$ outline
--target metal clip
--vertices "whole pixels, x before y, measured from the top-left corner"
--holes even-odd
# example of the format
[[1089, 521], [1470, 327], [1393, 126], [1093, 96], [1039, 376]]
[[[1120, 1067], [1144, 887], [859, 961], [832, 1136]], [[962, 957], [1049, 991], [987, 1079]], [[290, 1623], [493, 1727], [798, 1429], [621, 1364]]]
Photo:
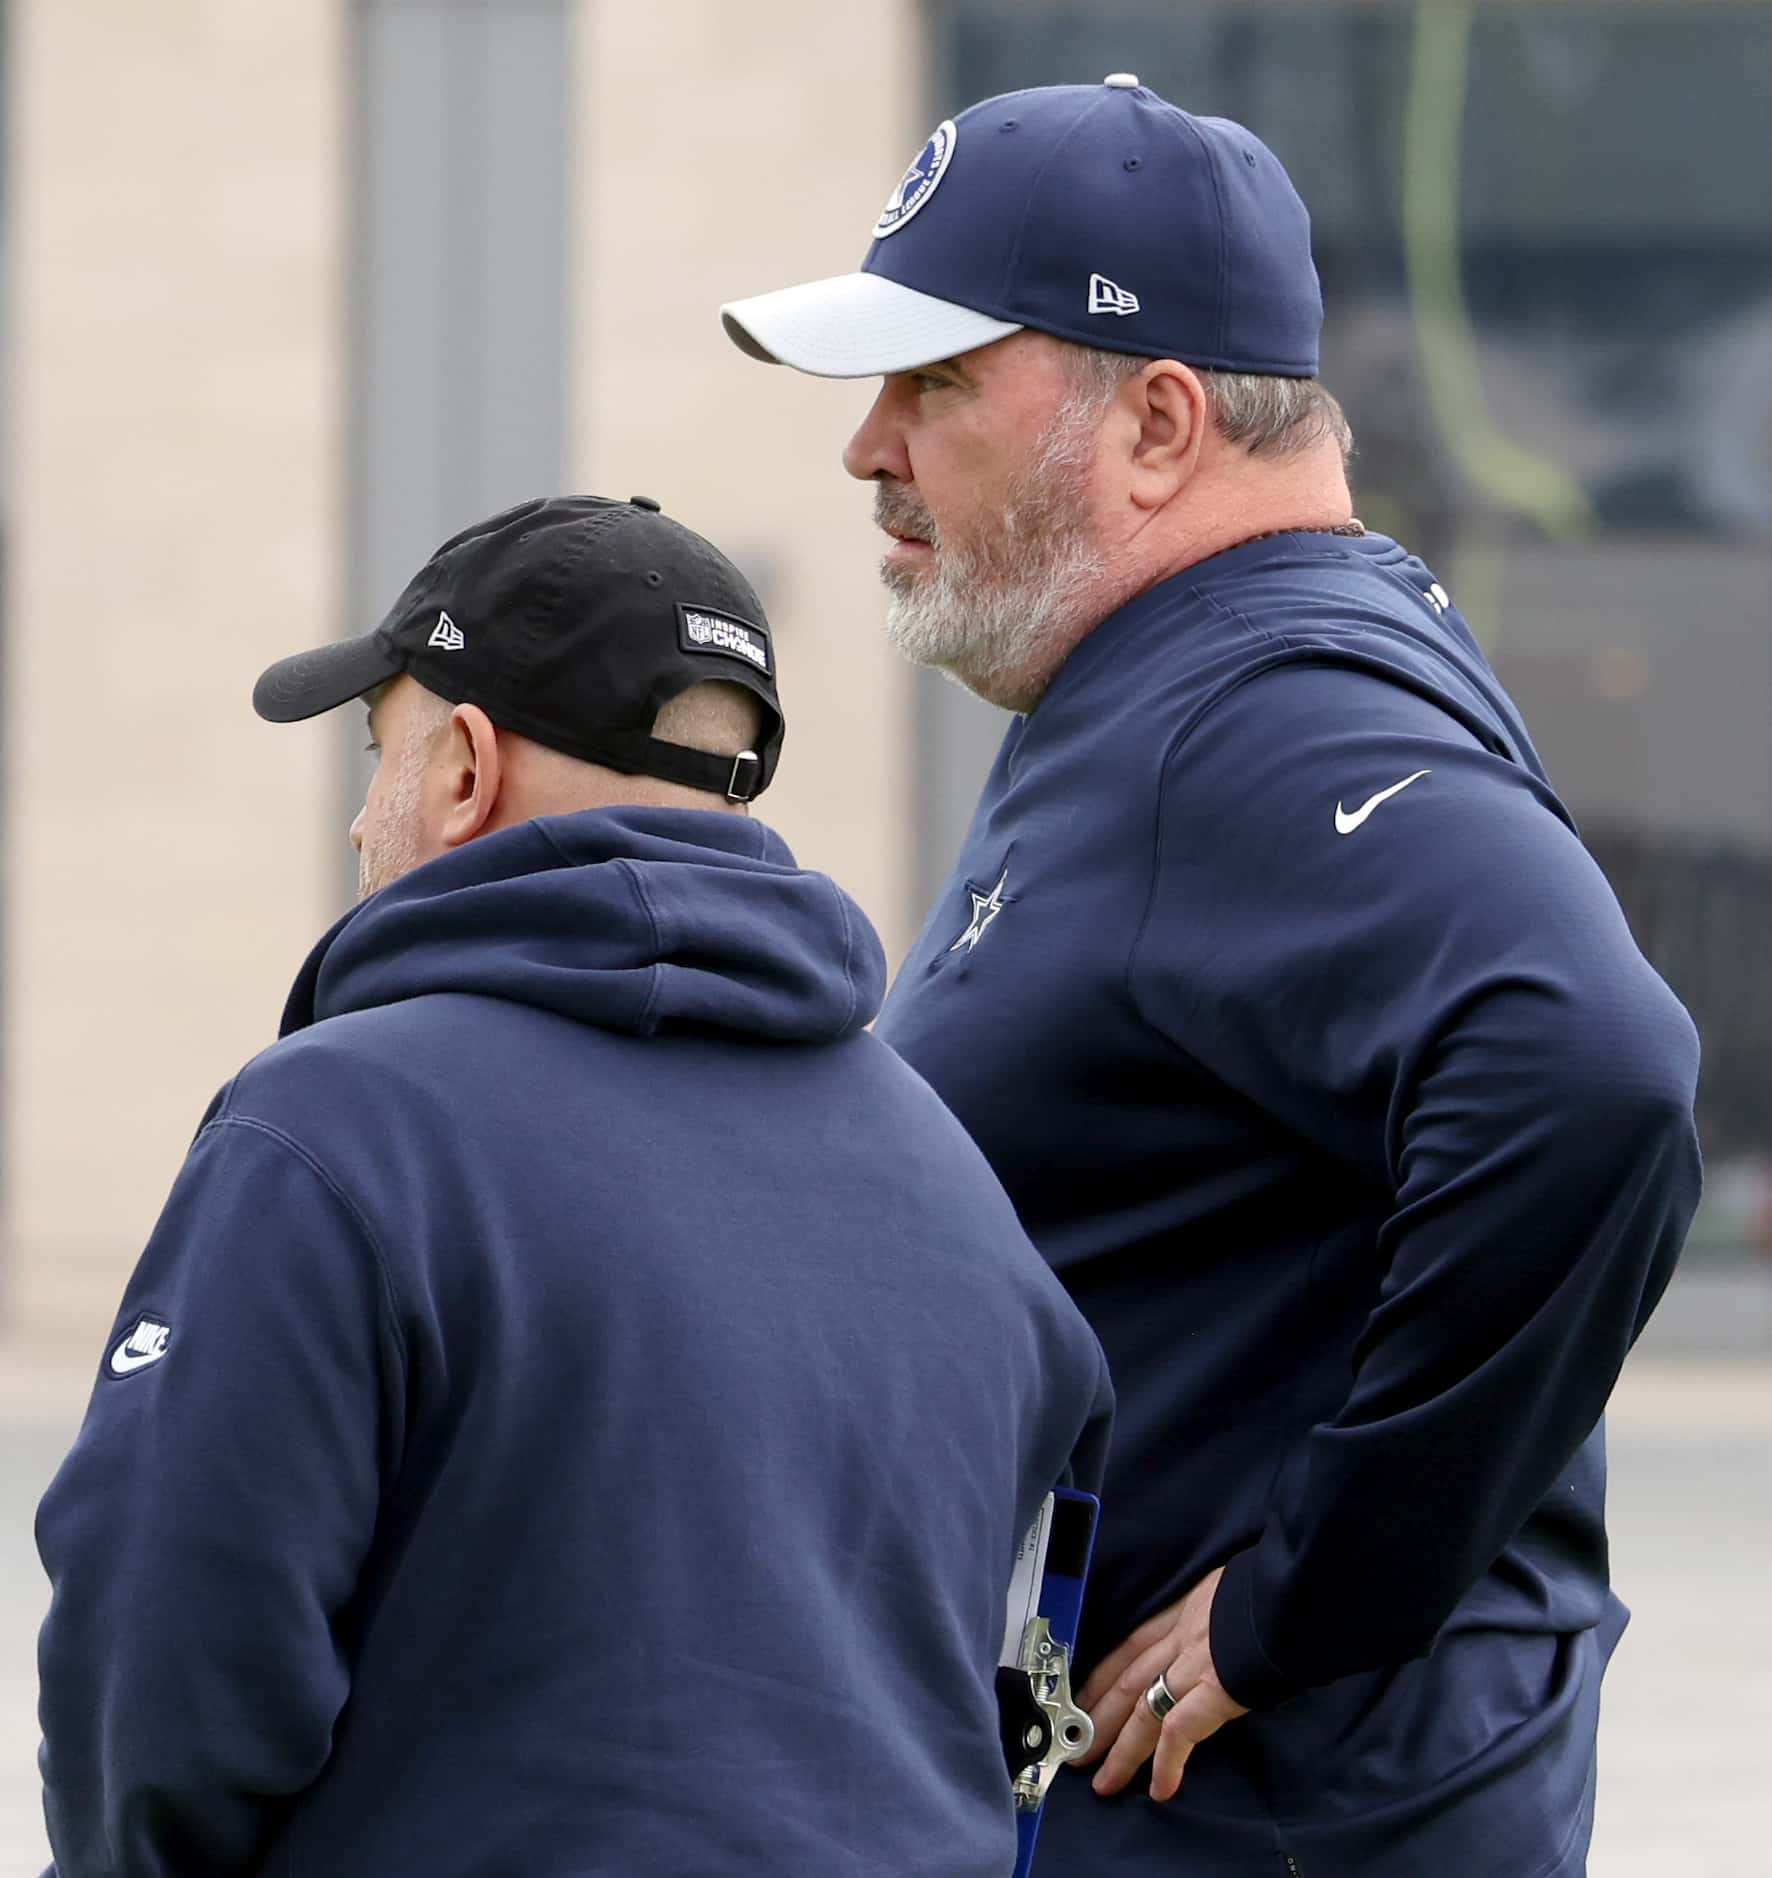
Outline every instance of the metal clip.
[[1019, 1742], [1029, 1757], [1014, 1774], [1012, 1783], [1017, 1811], [1036, 1811], [1042, 1804], [1058, 1768], [1087, 1754], [1094, 1742], [1094, 1725], [1089, 1715], [1075, 1705], [1070, 1689], [1070, 1649], [1053, 1638], [1046, 1617], [1035, 1615], [1026, 1625], [1017, 1667], [1027, 1681], [1038, 1719], [1030, 1715]]
[[738, 753], [733, 759], [731, 771], [725, 792], [727, 799], [738, 802], [749, 802], [757, 794], [761, 773], [761, 761], [756, 752], [747, 749]]

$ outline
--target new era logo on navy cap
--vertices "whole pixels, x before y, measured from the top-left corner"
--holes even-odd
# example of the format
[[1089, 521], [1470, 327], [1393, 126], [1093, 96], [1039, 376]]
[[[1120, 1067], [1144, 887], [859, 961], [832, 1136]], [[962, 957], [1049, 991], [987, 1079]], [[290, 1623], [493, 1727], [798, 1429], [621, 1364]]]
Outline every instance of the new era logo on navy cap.
[[862, 377], [915, 369], [1031, 327], [1088, 345], [1224, 370], [1297, 377], [1316, 376], [1322, 309], [1306, 210], [1277, 158], [1252, 133], [1230, 120], [1195, 116], [1163, 100], [1128, 74], [1113, 74], [1100, 86], [1049, 87], [992, 97], [940, 125], [897, 183], [878, 220], [860, 271], [731, 303], [721, 310], [728, 336], [754, 357], [829, 377]]
[[1142, 306], [1136, 295], [1098, 274], [1091, 274], [1089, 286], [1089, 313], [1109, 313], [1123, 317], [1139, 312]]

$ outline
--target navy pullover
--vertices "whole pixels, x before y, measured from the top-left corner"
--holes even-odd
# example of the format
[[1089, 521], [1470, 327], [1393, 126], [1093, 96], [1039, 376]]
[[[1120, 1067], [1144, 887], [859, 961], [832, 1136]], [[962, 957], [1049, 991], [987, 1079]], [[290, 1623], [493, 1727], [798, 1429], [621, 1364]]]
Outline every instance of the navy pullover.
[[1082, 1667], [1227, 1560], [1212, 1619], [1213, 1657], [1231, 1695], [1255, 1709], [1196, 1751], [1174, 1804], [1096, 1800], [1081, 1777], [1060, 1776], [1040, 1847], [1055, 1870], [1310, 1878], [1537, 1878], [1579, 1870], [1589, 1818], [1598, 1678], [1625, 1616], [1608, 1587], [1600, 1415], [1627, 1349], [1667, 1281], [1698, 1193], [1692, 1025], [1634, 946], [1618, 907], [1553, 794], [1517, 715], [1429, 571], [1390, 540], [1298, 534], [1227, 551], [1139, 596], [1080, 643], [1032, 714], [1011, 723], [954, 873], [892, 991], [878, 1031], [931, 1081], [987, 1153], [1034, 1238], [1104, 1340], [1120, 1408], [1083, 1638]]
[[993, 1685], [1013, 1549], [1041, 1496], [1070, 1469], [1095, 1484], [1109, 1403], [1100, 1347], [1025, 1237], [979, 1154], [924, 1084], [866, 1032], [884, 979], [879, 943], [855, 906], [758, 823], [723, 815], [633, 810], [545, 819], [478, 840], [389, 886], [338, 923], [303, 968], [278, 1041], [216, 1099], [126, 1295], [79, 1439], [41, 1507], [38, 1539], [55, 1591], [40, 1650], [47, 1815], [60, 1878], [418, 1878], [920, 1873], [1003, 1878], [1016, 1847]]

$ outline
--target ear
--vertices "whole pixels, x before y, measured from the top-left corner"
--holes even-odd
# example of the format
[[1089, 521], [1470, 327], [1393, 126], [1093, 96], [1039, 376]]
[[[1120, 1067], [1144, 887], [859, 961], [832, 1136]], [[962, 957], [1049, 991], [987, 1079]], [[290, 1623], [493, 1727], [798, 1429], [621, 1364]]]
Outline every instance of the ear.
[[483, 710], [471, 704], [455, 705], [445, 732], [446, 752], [442, 763], [448, 794], [439, 836], [446, 849], [461, 845], [483, 831], [493, 819], [503, 781], [503, 766], [497, 731]]
[[1211, 421], [1205, 390], [1197, 374], [1183, 363], [1159, 359], [1128, 382], [1125, 393], [1134, 399], [1139, 432], [1133, 451], [1129, 492], [1134, 505], [1150, 511], [1162, 509], [1194, 475]]

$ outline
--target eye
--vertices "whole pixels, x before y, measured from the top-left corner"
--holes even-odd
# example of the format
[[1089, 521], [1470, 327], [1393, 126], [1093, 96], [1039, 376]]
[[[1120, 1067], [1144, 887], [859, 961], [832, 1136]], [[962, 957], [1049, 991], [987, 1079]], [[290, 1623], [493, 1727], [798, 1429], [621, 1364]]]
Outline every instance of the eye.
[[366, 753], [378, 758], [381, 752], [380, 743], [372, 739], [363, 747]]
[[938, 373], [926, 371], [919, 371], [911, 374], [913, 386], [919, 394], [943, 388], [952, 383], [949, 379]]

